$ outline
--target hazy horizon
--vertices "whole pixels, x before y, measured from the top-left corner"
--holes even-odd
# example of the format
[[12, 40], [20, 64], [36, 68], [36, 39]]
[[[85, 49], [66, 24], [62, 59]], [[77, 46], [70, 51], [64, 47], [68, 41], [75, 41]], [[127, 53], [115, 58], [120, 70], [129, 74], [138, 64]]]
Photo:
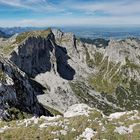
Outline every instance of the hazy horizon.
[[[59, 29], [64, 32], [70, 32], [74, 33], [77, 37], [84, 38], [97, 39], [95, 38], [114, 39], [124, 39], [130, 37], [140, 37], [140, 30], [139, 26], [124, 26], [126, 27], [118, 26], [93, 26], [89, 27], [83, 26], [64, 26], [66, 27], [62, 26], [64, 27], [53, 27], [51, 28], [55, 28]], [[37, 30], [44, 30], [50, 28], [48, 27], [15, 27], [1, 28], [0, 26], [0, 30], [6, 33], [7, 34], [12, 35], [16, 33], [20, 33], [28, 31]]]
[[74, 26], [70, 25], [67, 25], [63, 26], [65, 25], [61, 26], [46, 26], [48, 25], [44, 26], [27, 26], [29, 25], [25, 26], [13, 26], [15, 25], [11, 26], [0, 26], [0, 28], [59, 28], [57, 29], [62, 28], [140, 28], [140, 24], [135, 25], [137, 24], [128, 25], [127, 24], [125, 25], [121, 25], [117, 24], [119, 25], [113, 25], [110, 24], [106, 25], [90, 25], [92, 26], [81, 25], [77, 26], [73, 25]]

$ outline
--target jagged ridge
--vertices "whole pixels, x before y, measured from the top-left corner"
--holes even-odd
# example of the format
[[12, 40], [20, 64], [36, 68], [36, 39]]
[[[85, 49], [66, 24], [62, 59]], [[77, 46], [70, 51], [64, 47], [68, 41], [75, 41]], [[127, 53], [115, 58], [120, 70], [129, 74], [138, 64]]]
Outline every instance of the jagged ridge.
[[[110, 40], [107, 47], [96, 47], [96, 44], [91, 44], [83, 43], [78, 39], [71, 33], [64, 33], [59, 30], [52, 29], [54, 30], [49, 29], [49, 31], [38, 31], [26, 33], [21, 34], [18, 38], [20, 37], [22, 38], [17, 45], [15, 49], [11, 54], [10, 58], [18, 67], [24, 71], [30, 76], [45, 87], [44, 91], [46, 94], [38, 96], [38, 100], [46, 107], [52, 108], [58, 110], [62, 113], [66, 110], [68, 106], [78, 102], [84, 102], [92, 106], [102, 110], [106, 113], [128, 110], [139, 108], [139, 88], [140, 70], [139, 72], [140, 61], [139, 57], [140, 47], [139, 48], [140, 41], [137, 39], [115, 40]], [[20, 36], [24, 36], [23, 38]]]

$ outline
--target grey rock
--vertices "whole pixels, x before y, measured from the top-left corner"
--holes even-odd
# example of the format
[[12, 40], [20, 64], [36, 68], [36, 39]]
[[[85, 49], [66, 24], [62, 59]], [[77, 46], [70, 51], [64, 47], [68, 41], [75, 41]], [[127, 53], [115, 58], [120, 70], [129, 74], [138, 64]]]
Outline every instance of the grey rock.
[[2, 118], [6, 120], [11, 117], [9, 113], [8, 115], [8, 109], [12, 107], [18, 108], [20, 110], [24, 112], [31, 113], [29, 114], [41, 115], [45, 114], [45, 110], [43, 108], [38, 102], [36, 96], [38, 94], [33, 88], [27, 75], [23, 72], [16, 66], [13, 63], [2, 56], [0, 56], [0, 118]]
[[[99, 47], [94, 44], [89, 44], [82, 42], [76, 38], [74, 34], [70, 33], [63, 33], [61, 30], [53, 29], [51, 33], [47, 36], [33, 36], [29, 37], [24, 41], [22, 43], [18, 44], [16, 49], [11, 53], [10, 60], [18, 66], [22, 71], [26, 72], [27, 75], [32, 77], [37, 82], [43, 86], [45, 94], [37, 96], [39, 102], [46, 107], [54, 108], [55, 109], [62, 113], [67, 110], [68, 107], [76, 103], [83, 102], [88, 104], [93, 107], [100, 109], [106, 112], [120, 111], [129, 110], [129, 104], [131, 104], [131, 109], [135, 108], [140, 106], [138, 102], [140, 97], [138, 89], [140, 78], [140, 70], [139, 72], [140, 64], [140, 43], [139, 39], [112, 40], [110, 40], [108, 46], [104, 47]], [[116, 84], [113, 91], [111, 91], [110, 95], [105, 92], [107, 91], [98, 91], [99, 89], [95, 87], [100, 85], [100, 88], [111, 88], [109, 87], [105, 87], [104, 80], [108, 85]], [[89, 83], [89, 78], [97, 78], [96, 81], [101, 80], [97, 85]], [[117, 83], [118, 77], [113, 81], [112, 79], [118, 74], [122, 80], [120, 83]], [[130, 87], [133, 79], [137, 84], [137, 88]], [[124, 80], [127, 80], [127, 83], [123, 83]], [[130, 86], [126, 90], [125, 86]], [[96, 76], [100, 75], [100, 79]], [[132, 95], [135, 99], [131, 99]], [[138, 100], [136, 103], [136, 98]], [[123, 101], [120, 99], [124, 99]]]

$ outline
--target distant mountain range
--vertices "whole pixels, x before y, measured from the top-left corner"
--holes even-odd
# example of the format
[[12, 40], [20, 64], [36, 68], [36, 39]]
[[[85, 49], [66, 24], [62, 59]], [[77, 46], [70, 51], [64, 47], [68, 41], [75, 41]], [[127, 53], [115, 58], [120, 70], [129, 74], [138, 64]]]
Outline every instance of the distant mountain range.
[[[129, 37], [140, 37], [140, 28], [138, 27], [113, 27], [110, 26], [106, 27], [60, 27], [58, 28], [66, 32], [73, 32], [77, 37], [82, 38], [86, 38], [93, 39], [102, 38], [107, 39], [107, 40], [111, 38], [114, 39], [125, 39]], [[12, 35], [16, 33], [20, 33], [28, 31], [39, 30], [43, 30], [48, 28], [46, 27], [12, 27], [8, 28], [0, 28], [1, 31], [9, 35]], [[55, 28], [54, 26], [53, 28]]]
[[4, 38], [8, 37], [8, 35], [2, 31], [0, 31], [0, 39], [1, 37]]
[[36, 30], [45, 29], [45, 27], [40, 28], [42, 27], [10, 27], [4, 28], [0, 27], [0, 30], [5, 33], [9, 35], [13, 35], [13, 34], [25, 32], [30, 31]]
[[68, 27], [68, 28], [66, 27], [62, 28], [63, 31], [68, 32], [72, 32], [77, 36], [81, 38], [88, 38], [92, 39], [103, 38], [108, 40], [111, 39], [125, 39], [129, 37], [140, 37], [140, 27], [135, 26], [133, 27], [118, 27], [107, 26], [103, 27]]

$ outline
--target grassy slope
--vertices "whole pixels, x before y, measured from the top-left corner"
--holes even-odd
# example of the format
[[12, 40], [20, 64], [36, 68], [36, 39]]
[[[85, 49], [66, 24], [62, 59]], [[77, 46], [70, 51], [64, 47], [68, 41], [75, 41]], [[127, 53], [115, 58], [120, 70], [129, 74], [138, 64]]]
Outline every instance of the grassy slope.
[[16, 37], [16, 41], [12, 43], [8, 43], [10, 44], [6, 46], [1, 46], [0, 48], [0, 52], [1, 52], [5, 55], [9, 55], [17, 45], [18, 44], [19, 44], [25, 40], [30, 37], [42, 37], [47, 38], [50, 33], [51, 33], [51, 29], [49, 28], [50, 29], [37, 31], [25, 32], [20, 34]]
[[46, 30], [44, 30], [40, 31], [42, 30], [38, 31], [27, 32], [21, 33], [21, 34], [17, 36], [16, 41], [16, 43], [20, 43], [26, 39], [26, 38], [34, 36], [33, 37], [41, 36], [39, 37], [45, 37], [43, 38], [49, 37], [47, 36], [51, 33], [51, 29], [50, 28]]
[[70, 84], [72, 89], [77, 96], [81, 101], [104, 111], [104, 113], [108, 113], [117, 111], [118, 109], [117, 110], [110, 106], [102, 103], [93, 97], [88, 93], [90, 93], [89, 89], [92, 89], [96, 91], [102, 93], [100, 94], [104, 99], [104, 97], [110, 102], [120, 108], [120, 110], [124, 110], [139, 109], [140, 105], [140, 95], [139, 97], [140, 89], [140, 81], [135, 80], [129, 77], [126, 72], [129, 70], [133, 72], [134, 71], [138, 71], [136, 72], [140, 73], [140, 66], [132, 62], [126, 58], [126, 64], [124, 65], [119, 64], [121, 63], [115, 63], [109, 60], [108, 56], [104, 58], [102, 54], [96, 51], [94, 54], [89, 53], [87, 48], [85, 48], [86, 54], [86, 61], [88, 66], [97, 70], [97, 74], [90, 74], [87, 80], [86, 85], [85, 83], [78, 80]]
[[[19, 126], [20, 123], [15, 121], [9, 122], [0, 122], [0, 127], [7, 126], [11, 127], [11, 129], [7, 130], [3, 133], [0, 134], [0, 138], [3, 140], [24, 140], [28, 139], [32, 140], [36, 140], [40, 139], [41, 140], [52, 140], [55, 138], [57, 138], [61, 140], [73, 140], [82, 134], [86, 128], [90, 128], [96, 132], [92, 139], [97, 140], [101, 140], [105, 139], [110, 140], [139, 140], [140, 134], [140, 120], [139, 118], [132, 120], [133, 119], [129, 119], [136, 114], [133, 112], [129, 114], [126, 114], [117, 119], [110, 120], [106, 117], [103, 117], [101, 113], [97, 111], [92, 111], [88, 117], [83, 115], [84, 116], [77, 116], [69, 118], [60, 117], [60, 118], [53, 120], [48, 122], [49, 123], [46, 128], [40, 128], [38, 127], [42, 124], [47, 122], [46, 121], [42, 119], [39, 119], [39, 122], [35, 125], [32, 121], [31, 124], [26, 127], [24, 123]], [[135, 124], [136, 123], [138, 124], [133, 128], [133, 132], [129, 134], [122, 134], [122, 135], [114, 131], [116, 127], [123, 126], [128, 127], [131, 125]], [[61, 130], [65, 130], [67, 132], [66, 136], [61, 133]], [[140, 113], [136, 116], [140, 117]], [[23, 120], [20, 121], [23, 122]]]

